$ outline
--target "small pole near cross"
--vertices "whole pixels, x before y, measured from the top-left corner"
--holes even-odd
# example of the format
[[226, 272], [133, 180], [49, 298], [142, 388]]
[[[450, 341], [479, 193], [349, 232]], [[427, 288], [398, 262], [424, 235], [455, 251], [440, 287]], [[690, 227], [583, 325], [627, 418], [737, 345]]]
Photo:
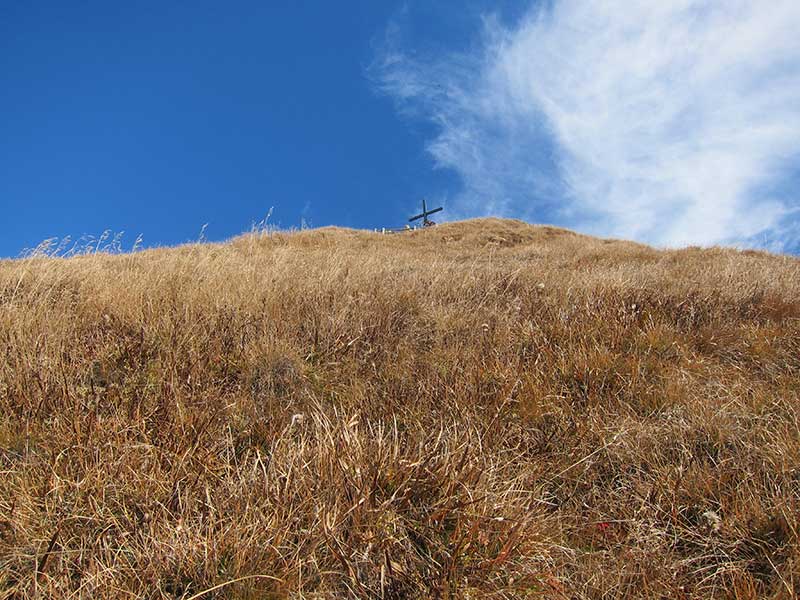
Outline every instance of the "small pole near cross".
[[443, 207], [439, 207], [431, 210], [427, 210], [426, 201], [424, 198], [422, 201], [423, 212], [410, 218], [408, 222], [413, 222], [423, 218], [423, 227], [429, 227], [435, 225], [436, 223], [428, 218], [431, 215], [439, 212], [443, 210]]

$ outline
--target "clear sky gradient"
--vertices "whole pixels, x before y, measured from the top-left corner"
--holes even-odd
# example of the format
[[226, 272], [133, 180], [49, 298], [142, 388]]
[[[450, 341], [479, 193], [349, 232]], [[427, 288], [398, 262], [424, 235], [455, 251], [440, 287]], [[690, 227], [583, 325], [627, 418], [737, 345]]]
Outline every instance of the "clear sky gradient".
[[[0, 5], [0, 256], [14, 256], [48, 238], [124, 231], [128, 246], [141, 234], [146, 246], [168, 245], [196, 239], [205, 223], [207, 239], [222, 240], [246, 230], [273, 207], [272, 224], [285, 227], [336, 225], [364, 228], [402, 225], [424, 196], [446, 206], [446, 219], [497, 214], [667, 245], [731, 243], [797, 251], [799, 105], [800, 44], [793, 43], [800, 11], [779, 0], [775, 20], [759, 19], [744, 35], [758, 60], [731, 54], [724, 63], [696, 73], [686, 85], [660, 85], [696, 61], [692, 52], [654, 52], [668, 38], [676, 49], [695, 39], [710, 45], [729, 25], [722, 16], [699, 18], [691, 9], [708, 1], [679, 0], [686, 10], [650, 15], [649, 3], [604, 1], [594, 13], [571, 0], [540, 2], [405, 2], [362, 0], [341, 3], [317, 1], [141, 2], [9, 0]], [[729, 112], [707, 110], [698, 89], [720, 88], [714, 68], [743, 73], [731, 79], [730, 97], [711, 98]], [[750, 91], [753, 80], [771, 92], [772, 104]], [[731, 18], [748, 17], [746, 5], [735, 0], [720, 6], [739, 6]], [[696, 131], [713, 144], [686, 144]], [[640, 65], [629, 59], [649, 52], [653, 55]], [[667, 108], [653, 121], [653, 103]], [[621, 14], [642, 21], [614, 23]], [[695, 23], [684, 32], [680, 19]], [[754, 40], [759, 35], [785, 44]]]
[[[299, 226], [302, 219], [315, 226], [337, 224], [356, 228], [401, 225], [427, 191], [452, 185], [454, 174], [434, 171], [423, 144], [430, 126], [399, 119], [392, 100], [372, 86], [367, 72], [386, 28], [399, 6], [367, 0], [343, 3], [312, 1], [272, 2], [110, 2], [93, 0], [0, 2], [0, 256], [11, 256], [50, 237], [98, 235], [104, 230], [125, 231], [129, 244], [140, 234], [148, 245], [173, 244], [197, 238], [204, 223], [208, 239], [223, 239], [244, 231], [274, 208], [272, 222], [285, 227]], [[464, 32], [442, 30], [445, 35], [460, 37]]]

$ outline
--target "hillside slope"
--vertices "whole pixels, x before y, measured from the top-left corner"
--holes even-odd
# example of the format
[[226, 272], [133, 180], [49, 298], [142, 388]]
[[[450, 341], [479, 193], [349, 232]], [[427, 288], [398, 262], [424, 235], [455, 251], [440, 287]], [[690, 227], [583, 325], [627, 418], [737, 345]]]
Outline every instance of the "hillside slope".
[[665, 251], [512, 221], [486, 218], [392, 236], [336, 228], [246, 235], [225, 243], [66, 259], [36, 258], [0, 263], [0, 598], [617, 598], [788, 598], [800, 591], [800, 261], [794, 258], [726, 249]]

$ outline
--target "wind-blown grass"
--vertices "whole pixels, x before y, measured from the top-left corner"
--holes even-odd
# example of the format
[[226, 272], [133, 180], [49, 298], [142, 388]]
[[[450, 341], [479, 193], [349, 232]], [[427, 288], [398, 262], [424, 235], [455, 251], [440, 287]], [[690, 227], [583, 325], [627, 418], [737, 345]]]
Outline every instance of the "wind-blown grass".
[[126, 254], [0, 261], [0, 598], [518, 598], [706, 597], [725, 598], [790, 598], [800, 590], [798, 515], [800, 508], [800, 262], [795, 258], [727, 249], [664, 251], [511, 221], [479, 220], [391, 236], [331, 228], [289, 233], [251, 233], [221, 245], [198, 244]]

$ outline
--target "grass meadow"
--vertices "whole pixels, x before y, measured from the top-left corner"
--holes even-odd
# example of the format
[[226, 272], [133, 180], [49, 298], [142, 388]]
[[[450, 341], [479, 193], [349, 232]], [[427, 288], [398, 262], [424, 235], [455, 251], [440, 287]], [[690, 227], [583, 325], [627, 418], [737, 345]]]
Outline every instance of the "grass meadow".
[[225, 243], [57, 258], [36, 255], [0, 263], [0, 598], [108, 599], [450, 598], [669, 598], [790, 599], [800, 592], [800, 259], [758, 252], [716, 248], [667, 251], [511, 221], [484, 218], [391, 236], [329, 227], [297, 232], [256, 231]]

